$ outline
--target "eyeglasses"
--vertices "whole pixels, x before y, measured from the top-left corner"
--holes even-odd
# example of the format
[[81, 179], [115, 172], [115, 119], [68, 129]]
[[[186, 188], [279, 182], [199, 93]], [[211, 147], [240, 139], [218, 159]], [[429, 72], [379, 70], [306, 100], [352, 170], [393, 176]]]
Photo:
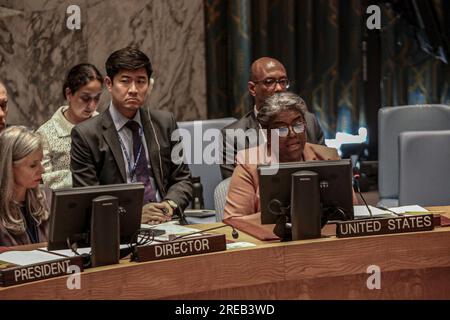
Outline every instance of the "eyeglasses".
[[289, 89], [290, 85], [290, 80], [286, 78], [278, 79], [271, 78], [267, 78], [262, 80], [253, 81], [255, 84], [262, 83], [266, 88], [271, 89], [275, 88], [276, 86], [276, 84], [280, 84], [280, 86], [286, 89]]
[[306, 126], [305, 122], [302, 122], [298, 121], [300, 122], [295, 122], [295, 123], [289, 126], [284, 126], [276, 128], [273, 129], [276, 130], [276, 131], [279, 137], [286, 137], [289, 135], [289, 131], [292, 130], [295, 134], [299, 134], [305, 132]]

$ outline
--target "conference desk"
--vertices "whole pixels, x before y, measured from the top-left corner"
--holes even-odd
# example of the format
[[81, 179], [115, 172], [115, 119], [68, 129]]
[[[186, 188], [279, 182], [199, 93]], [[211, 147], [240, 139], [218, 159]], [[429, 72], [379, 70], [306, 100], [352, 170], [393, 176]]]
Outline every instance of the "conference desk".
[[[278, 243], [264, 243], [241, 233], [239, 241], [253, 241], [258, 246], [180, 258], [138, 263], [122, 260], [120, 264], [85, 270], [81, 275], [81, 289], [68, 290], [66, 276], [0, 289], [0, 299], [197, 299], [450, 299], [450, 227], [439, 227], [432, 231], [340, 239], [330, 236], [319, 239]], [[379, 266], [381, 273], [381, 289], [368, 289], [367, 280], [373, 273], [367, 273], [368, 266]], [[230, 239], [230, 228], [222, 229]], [[449, 212], [450, 208], [444, 207]]]

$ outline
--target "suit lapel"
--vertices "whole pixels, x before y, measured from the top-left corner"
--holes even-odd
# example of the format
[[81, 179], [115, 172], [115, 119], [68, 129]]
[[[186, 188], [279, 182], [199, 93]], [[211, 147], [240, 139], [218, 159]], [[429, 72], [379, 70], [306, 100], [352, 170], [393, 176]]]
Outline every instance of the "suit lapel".
[[[245, 131], [252, 129], [257, 130], [258, 133], [260, 128], [260, 127], [255, 115], [254, 110], [251, 110], [244, 116], [246, 120], [246, 126]], [[251, 147], [250, 146], [250, 142], [248, 137], [246, 135], [246, 143], [245, 148]]]
[[244, 116], [247, 119], [246, 124], [246, 130], [249, 129], [258, 129], [260, 128], [253, 109]]
[[125, 165], [121, 148], [118, 138], [118, 134], [115, 127], [113, 122], [108, 108], [105, 112], [102, 113], [103, 136], [106, 142], [110, 148], [119, 170], [122, 177], [123, 183], [127, 182]]
[[158, 189], [163, 197], [167, 194], [163, 184], [163, 179], [161, 171], [160, 155], [160, 151], [158, 148], [158, 146], [149, 116], [147, 112], [143, 109], [149, 107], [143, 106], [140, 110], [140, 114], [143, 127], [148, 152], [149, 156], [149, 160], [152, 170], [154, 179], [155, 179]]

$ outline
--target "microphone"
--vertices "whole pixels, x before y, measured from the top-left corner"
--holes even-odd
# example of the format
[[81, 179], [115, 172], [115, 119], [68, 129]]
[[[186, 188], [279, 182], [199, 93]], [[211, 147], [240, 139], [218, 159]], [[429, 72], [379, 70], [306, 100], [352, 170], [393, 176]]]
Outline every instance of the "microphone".
[[404, 214], [402, 213], [398, 213], [390, 209], [383, 206], [377, 206], [377, 208], [382, 210], [387, 211], [397, 216], [404, 216]]
[[353, 169], [353, 179], [355, 187], [357, 192], [363, 201], [368, 211], [371, 218], [373, 217], [372, 212], [369, 207], [362, 194], [360, 190], [359, 180], [360, 176], [359, 169], [355, 167]]
[[175, 238], [170, 238], [170, 235], [169, 238], [169, 242], [175, 241], [183, 238], [188, 237], [192, 235], [204, 233], [205, 232], [214, 230], [226, 227], [231, 227], [232, 229], [232, 235], [233, 239], [237, 239], [239, 237], [239, 233], [238, 232], [233, 226], [225, 224], [225, 225], [214, 227], [208, 229], [202, 230], [200, 230], [186, 234], [178, 236], [173, 237]]

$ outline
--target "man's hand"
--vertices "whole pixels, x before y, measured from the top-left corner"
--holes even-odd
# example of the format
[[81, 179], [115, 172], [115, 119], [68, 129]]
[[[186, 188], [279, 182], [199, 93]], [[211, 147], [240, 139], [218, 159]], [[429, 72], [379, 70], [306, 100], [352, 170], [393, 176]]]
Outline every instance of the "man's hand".
[[149, 203], [145, 205], [142, 210], [142, 217], [141, 222], [144, 224], [151, 224], [151, 225], [163, 223], [172, 220], [173, 211], [172, 207], [165, 201], [159, 203]]

